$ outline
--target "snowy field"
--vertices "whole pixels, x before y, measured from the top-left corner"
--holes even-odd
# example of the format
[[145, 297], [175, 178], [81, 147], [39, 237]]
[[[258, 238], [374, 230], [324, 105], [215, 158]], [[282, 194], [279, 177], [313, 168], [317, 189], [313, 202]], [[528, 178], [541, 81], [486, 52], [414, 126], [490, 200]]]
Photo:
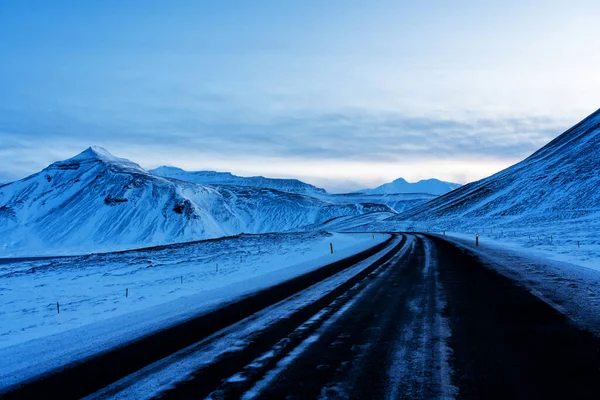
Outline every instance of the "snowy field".
[[[216, 305], [244, 294], [279, 282], [366, 249], [387, 239], [386, 235], [352, 234], [304, 233], [289, 234], [248, 235], [145, 250], [13, 263], [0, 264], [0, 348], [152, 307], [163, 305], [154, 311], [158, 314], [172, 315], [168, 302], [192, 296], [195, 309]], [[329, 243], [334, 245], [334, 255], [330, 254]], [[185, 312], [195, 311], [183, 306]], [[56, 308], [59, 302], [60, 314]]]

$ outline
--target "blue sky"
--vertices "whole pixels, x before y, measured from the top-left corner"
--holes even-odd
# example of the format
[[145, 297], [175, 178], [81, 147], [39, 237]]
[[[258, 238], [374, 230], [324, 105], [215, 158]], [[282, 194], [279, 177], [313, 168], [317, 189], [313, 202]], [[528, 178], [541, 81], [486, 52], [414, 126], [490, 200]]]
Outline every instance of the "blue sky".
[[597, 1], [425, 1], [110, 1], [15, 1], [0, 1], [0, 181], [19, 179], [59, 159], [69, 158], [94, 143], [149, 168], [168, 163], [188, 169], [226, 170], [242, 175], [297, 177], [337, 192], [372, 186], [403, 176], [409, 180], [434, 177], [463, 183], [486, 176], [520, 160], [599, 107], [600, 5]]

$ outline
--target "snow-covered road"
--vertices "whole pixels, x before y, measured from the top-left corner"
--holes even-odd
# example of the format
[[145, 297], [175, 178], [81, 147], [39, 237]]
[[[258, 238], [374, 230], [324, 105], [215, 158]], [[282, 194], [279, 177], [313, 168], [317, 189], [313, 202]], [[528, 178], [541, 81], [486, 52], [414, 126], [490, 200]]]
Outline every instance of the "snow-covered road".
[[[52, 393], [60, 397], [119, 398], [310, 398], [455, 398], [598, 398], [600, 394], [600, 354], [600, 337], [589, 328], [596, 323], [594, 317], [577, 308], [563, 307], [546, 297], [550, 286], [560, 287], [565, 282], [537, 279], [513, 271], [544, 269], [542, 259], [534, 266], [524, 266], [521, 258], [499, 250], [485, 256], [447, 238], [424, 234], [403, 234], [364, 259], [343, 263], [313, 271], [309, 281], [294, 280], [277, 290], [269, 289], [234, 306], [226, 306], [194, 324], [182, 324], [151, 336], [145, 341], [119, 349], [98, 361], [90, 360], [4, 395], [18, 397]], [[567, 296], [584, 296], [583, 292], [559, 292]]]

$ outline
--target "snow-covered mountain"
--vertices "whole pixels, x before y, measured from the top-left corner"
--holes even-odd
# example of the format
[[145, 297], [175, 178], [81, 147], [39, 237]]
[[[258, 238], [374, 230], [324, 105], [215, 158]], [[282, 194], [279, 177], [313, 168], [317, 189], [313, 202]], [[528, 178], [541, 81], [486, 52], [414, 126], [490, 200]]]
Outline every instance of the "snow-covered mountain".
[[461, 187], [452, 192], [416, 207], [392, 219], [399, 220], [433, 221], [450, 218], [461, 220], [463, 224], [483, 218], [494, 219], [508, 218], [513, 222], [517, 219], [531, 223], [583, 218], [595, 213], [600, 213], [600, 110], [598, 110], [533, 154], [524, 160], [492, 176]]
[[54, 163], [40, 172], [23, 179], [0, 187], [0, 256], [68, 253], [92, 251], [96, 252], [218, 237], [242, 232], [258, 233], [288, 230], [330, 219], [342, 215], [353, 215], [374, 211], [391, 211], [387, 206], [368, 204], [336, 204], [311, 197], [277, 190], [244, 186], [208, 186], [152, 175], [131, 161], [115, 157], [102, 148], [93, 147], [70, 159]]
[[316, 197], [320, 197], [328, 194], [325, 190], [306, 183], [296, 179], [284, 179], [268, 178], [260, 176], [248, 177], [243, 177], [232, 174], [228, 172], [204, 171], [186, 171], [177, 167], [167, 166], [162, 166], [155, 169], [147, 171], [154, 175], [181, 180], [206, 185], [222, 185], [245, 186], [261, 188], [266, 188]]
[[406, 193], [423, 193], [435, 195], [442, 195], [451, 191], [461, 186], [460, 184], [442, 181], [437, 179], [431, 179], [423, 180], [413, 183], [407, 182], [404, 178], [399, 178], [391, 182], [382, 185], [376, 188], [363, 190], [363, 192], [373, 194], [383, 194]]
[[[424, 192], [388, 192], [384, 191], [368, 193], [363, 192], [340, 194], [329, 194], [323, 189], [295, 179], [286, 179], [268, 178], [260, 176], [254, 177], [243, 177], [234, 175], [228, 172], [202, 171], [189, 172], [173, 166], [162, 166], [148, 171], [153, 175], [206, 185], [222, 185], [245, 186], [273, 189], [286, 192], [306, 195], [337, 204], [342, 203], [350, 203], [357, 204], [362, 203], [387, 205], [397, 212], [401, 212], [432, 199], [435, 195]], [[432, 184], [427, 187], [433, 191], [437, 190]], [[427, 189], [423, 184], [417, 187]]]

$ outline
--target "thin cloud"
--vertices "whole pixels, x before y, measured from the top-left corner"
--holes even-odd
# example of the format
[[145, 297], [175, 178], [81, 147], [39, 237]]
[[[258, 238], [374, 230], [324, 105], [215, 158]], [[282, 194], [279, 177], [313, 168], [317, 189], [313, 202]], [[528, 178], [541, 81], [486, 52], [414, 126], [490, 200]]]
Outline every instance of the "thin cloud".
[[[164, 113], [131, 115], [129, 119], [111, 119], [107, 116], [98, 116], [103, 123], [86, 122], [84, 117], [73, 118], [57, 114], [30, 120], [15, 117], [12, 123], [2, 122], [0, 137], [3, 142], [0, 169], [4, 176], [26, 175], [54, 160], [56, 156], [68, 157], [90, 145], [99, 143], [126, 157], [128, 148], [147, 149], [148, 159], [135, 161], [154, 164], [170, 154], [185, 154], [187, 158], [220, 157], [233, 160], [267, 158], [290, 158], [310, 162], [319, 160], [386, 163], [448, 159], [511, 160], [525, 157], [566, 129], [565, 123], [549, 117], [484, 119], [469, 121], [352, 112], [318, 115], [300, 114], [268, 119], [261, 122], [238, 120], [205, 122], [202, 116], [171, 109]], [[23, 153], [28, 153], [27, 160], [36, 160], [31, 166], [23, 164]], [[153, 149], [160, 149], [158, 154], [151, 156]]]

